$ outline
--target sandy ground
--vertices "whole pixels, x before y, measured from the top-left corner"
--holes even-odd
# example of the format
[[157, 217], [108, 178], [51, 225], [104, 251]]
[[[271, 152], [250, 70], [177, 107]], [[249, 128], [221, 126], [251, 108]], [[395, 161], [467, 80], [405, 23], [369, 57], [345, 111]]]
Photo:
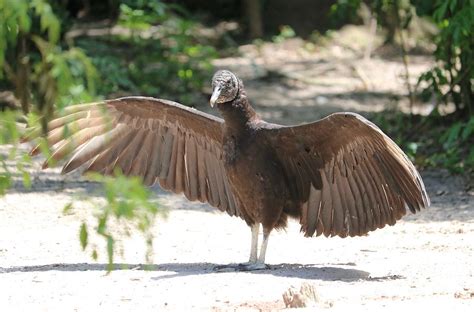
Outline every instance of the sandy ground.
[[[125, 241], [125, 254], [119, 261], [119, 269], [107, 274], [103, 255], [96, 263], [80, 249], [78, 239], [79, 225], [82, 220], [93, 221], [89, 204], [78, 199], [77, 194], [89, 194], [98, 186], [74, 176], [61, 177], [56, 169], [40, 172], [38, 163], [32, 169], [34, 187], [27, 191], [18, 183], [0, 201], [0, 310], [6, 311], [74, 311], [109, 310], [113, 311], [186, 310], [220, 311], [227, 310], [276, 310], [286, 308], [281, 295], [292, 286], [298, 288], [305, 283], [313, 286], [319, 298], [315, 308], [339, 311], [387, 308], [391, 310], [400, 309], [471, 311], [474, 305], [474, 192], [466, 189], [464, 181], [443, 171], [435, 170], [422, 172], [433, 206], [417, 215], [407, 216], [395, 226], [376, 231], [365, 237], [343, 239], [337, 238], [303, 238], [296, 222], [292, 222], [286, 232], [273, 232], [266, 257], [271, 269], [252, 272], [214, 272], [215, 265], [244, 262], [249, 258], [250, 232], [244, 222], [221, 213], [206, 205], [187, 202], [182, 196], [165, 193], [156, 188], [161, 205], [169, 210], [167, 220], [158, 219], [155, 227], [154, 264], [149, 271], [143, 269], [144, 244], [140, 236], [134, 235]], [[341, 84], [308, 82], [306, 88], [301, 85], [301, 81], [285, 79], [286, 84], [253, 80], [260, 68], [272, 68], [271, 62], [250, 56], [253, 50], [249, 48], [241, 59], [218, 60], [218, 66], [240, 68], [245, 79], [245, 69], [253, 68], [248, 77], [249, 93], [261, 114], [273, 121], [290, 122], [308, 121], [335, 110], [372, 111], [393, 103], [402, 82], [387, 75], [401, 68], [401, 62], [375, 59], [366, 63], [358, 62], [363, 71], [375, 76], [376, 71], [382, 74], [374, 83], [393, 96], [383, 96], [366, 89], [363, 96], [346, 95], [362, 87], [355, 70], [345, 73], [346, 67], [333, 64], [323, 77], [346, 78]], [[314, 56], [296, 55], [297, 62], [286, 56], [290, 68], [279, 66], [278, 70], [298, 73], [330, 63], [335, 51], [327, 51]], [[63, 206], [73, 200], [76, 208], [72, 214], [63, 215]], [[419, 69], [415, 64], [415, 70], [421, 70], [428, 65], [420, 61]], [[238, 65], [240, 61], [250, 63], [247, 67]], [[395, 105], [404, 105], [400, 98]], [[330, 90], [321, 95], [321, 89]]]
[[394, 308], [449, 308], [455, 311], [467, 311], [474, 303], [473, 255], [474, 229], [474, 196], [462, 190], [462, 181], [443, 172], [435, 171], [423, 173], [433, 204], [431, 208], [419, 214], [409, 216], [395, 226], [376, 231], [365, 237], [347, 239], [333, 238], [304, 238], [299, 232], [298, 223], [292, 222], [286, 232], [272, 233], [267, 258], [271, 269], [254, 272], [214, 272], [214, 265], [247, 261], [251, 233], [242, 221], [218, 212], [205, 205], [189, 203], [180, 196], [161, 193], [162, 205], [169, 208], [168, 220], [158, 220], [156, 227], [154, 264], [149, 272], [143, 269], [144, 245], [139, 235], [126, 240], [124, 257], [120, 261], [129, 267], [107, 275], [103, 257], [97, 263], [79, 249], [78, 230], [81, 219], [92, 221], [88, 204], [76, 201], [76, 213], [65, 216], [61, 213], [64, 206], [74, 194], [93, 191], [95, 184], [77, 181], [75, 176], [64, 181], [53, 172], [36, 175], [35, 181], [38, 186], [29, 191], [17, 187], [0, 200], [0, 305], [3, 311], [95, 310], [100, 309], [125, 310], [268, 310], [284, 308], [282, 293], [292, 286], [298, 288], [305, 282], [313, 285], [320, 299], [318, 306], [326, 309], [341, 310], [357, 307], [362, 309], [383, 307]]

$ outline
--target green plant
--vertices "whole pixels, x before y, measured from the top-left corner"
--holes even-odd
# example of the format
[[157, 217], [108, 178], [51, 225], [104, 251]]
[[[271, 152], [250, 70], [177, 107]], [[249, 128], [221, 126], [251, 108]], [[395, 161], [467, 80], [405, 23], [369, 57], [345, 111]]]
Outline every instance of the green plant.
[[0, 196], [5, 195], [6, 191], [13, 185], [13, 179], [19, 176], [21, 179], [25, 188], [31, 188], [31, 179], [29, 174], [25, 167], [29, 164], [31, 160], [28, 154], [24, 154], [17, 158], [18, 150], [18, 143], [21, 134], [17, 122], [18, 114], [9, 110], [4, 112], [0, 112], [0, 145], [10, 144], [11, 147], [6, 154], [0, 154]]
[[[104, 205], [94, 203], [97, 223], [93, 228], [96, 234], [105, 240], [108, 263], [107, 269], [109, 271], [113, 269], [114, 258], [117, 254], [122, 255], [124, 250], [122, 242], [123, 237], [129, 237], [133, 230], [140, 232], [144, 237], [146, 244], [145, 262], [151, 265], [153, 252], [153, 227], [157, 214], [163, 217], [167, 214], [162, 210], [158, 209], [157, 203], [152, 200], [152, 195], [149, 189], [143, 187], [142, 182], [139, 178], [128, 178], [117, 172], [114, 177], [104, 177], [97, 174], [89, 175], [93, 181], [100, 182], [102, 186], [101, 191], [105, 194], [106, 202]], [[97, 244], [91, 243], [90, 226], [85, 220], [80, 224], [79, 234], [81, 246], [84, 250], [89, 248], [93, 259], [97, 260], [99, 253], [97, 249]], [[69, 213], [75, 208], [72, 203], [65, 207], [64, 212]]]
[[425, 82], [429, 85], [423, 91], [423, 96], [428, 97], [434, 94], [440, 102], [446, 103], [452, 101], [455, 105], [460, 116], [474, 116], [474, 93], [472, 81], [474, 78], [474, 41], [472, 38], [472, 31], [474, 28], [474, 1], [470, 0], [438, 0], [435, 5], [435, 9], [432, 17], [440, 29], [440, 33], [435, 39], [437, 46], [435, 57], [438, 63], [434, 68], [420, 76], [419, 83]]
[[118, 24], [130, 30], [119, 35], [114, 35], [91, 38], [78, 38], [76, 44], [92, 56], [92, 62], [101, 74], [101, 83], [98, 87], [98, 93], [108, 96], [113, 96], [127, 94], [137, 94], [161, 97], [167, 97], [189, 105], [195, 103], [195, 98], [201, 94], [204, 85], [210, 78], [212, 66], [211, 61], [216, 55], [215, 51], [198, 33], [198, 25], [190, 19], [181, 17], [178, 13], [182, 13], [179, 7], [155, 1], [125, 1], [120, 6]]
[[59, 43], [61, 35], [61, 23], [50, 4], [44, 0], [0, 0], [0, 62], [0, 78], [7, 78], [0, 84], [5, 87], [14, 89], [15, 96], [20, 100], [23, 113], [27, 114], [31, 108], [31, 103], [35, 103], [37, 111], [45, 117], [44, 126], [49, 116], [51, 116], [55, 105], [69, 104], [74, 101], [91, 99], [94, 93], [95, 80], [97, 76], [94, 68], [84, 53], [76, 48], [64, 49]]
[[356, 22], [359, 18], [357, 12], [361, 5], [363, 0], [338, 0], [330, 7], [330, 14], [333, 26], [335, 26], [341, 23], [350, 22]]
[[[74, 48], [64, 50], [58, 45], [61, 33], [60, 21], [53, 11], [52, 7], [46, 0], [0, 0], [0, 79], [0, 87], [13, 88], [16, 97], [20, 100], [22, 112], [25, 116], [31, 109], [31, 103], [36, 103], [35, 110], [43, 117], [35, 121], [41, 120], [44, 128], [56, 105], [60, 106], [68, 104], [72, 101], [90, 100], [93, 93], [96, 76], [95, 70], [90, 61], [81, 50]], [[12, 177], [15, 174], [5, 162], [9, 161], [16, 161], [16, 171], [22, 174], [24, 186], [30, 186], [29, 176], [24, 168], [29, 159], [28, 155], [17, 156], [17, 147], [20, 135], [18, 128], [17, 120], [21, 119], [17, 113], [6, 111], [1, 114], [0, 134], [1, 138], [1, 144], [11, 144], [7, 159], [2, 159], [2, 172], [0, 172], [0, 193], [4, 194], [6, 187], [11, 185]]]
[[[114, 177], [105, 177], [98, 174], [91, 174], [87, 177], [94, 183], [100, 184], [96, 192], [98, 196], [103, 195], [104, 199], [98, 201], [91, 199], [91, 194], [80, 194], [79, 199], [92, 203], [96, 226], [91, 226], [91, 221], [85, 220], [81, 222], [79, 240], [83, 250], [90, 249], [92, 258], [97, 260], [99, 253], [97, 243], [90, 244], [90, 229], [94, 229], [96, 234], [105, 240], [105, 246], [108, 262], [107, 271], [112, 270], [114, 258], [117, 254], [122, 255], [123, 251], [122, 239], [131, 235], [132, 231], [143, 234], [146, 244], [145, 261], [151, 264], [153, 251], [153, 227], [154, 221], [158, 215], [165, 216], [164, 212], [152, 197], [151, 191], [142, 184], [142, 179], [135, 177], [127, 177], [116, 171]], [[33, 114], [29, 114], [29, 124], [34, 126], [19, 132], [17, 121], [18, 113], [8, 111], [0, 114], [0, 129], [0, 143], [12, 144], [14, 152], [10, 154], [6, 159], [0, 158], [2, 166], [0, 170], [0, 194], [4, 194], [6, 188], [12, 185], [14, 175], [23, 174], [23, 182], [26, 188], [30, 186], [30, 180], [26, 167], [32, 164], [28, 154], [16, 154], [16, 147], [19, 141], [20, 137], [35, 141], [39, 145], [42, 152], [47, 159], [50, 155], [47, 140], [40, 136], [41, 128], [39, 123], [41, 119]], [[64, 206], [64, 213], [68, 214], [74, 211], [75, 206], [71, 203]], [[12, 172], [7, 161], [16, 161], [16, 166]]]
[[[15, 94], [20, 100], [23, 115], [28, 115], [28, 125], [39, 133], [41, 128], [46, 131], [48, 120], [54, 115], [60, 114], [61, 108], [72, 103], [90, 101], [94, 98], [96, 83], [98, 76], [94, 62], [81, 49], [65, 45], [61, 41], [61, 22], [54, 12], [52, 6], [45, 0], [0, 0], [0, 79], [0, 87], [15, 89]], [[125, 177], [119, 175], [115, 179], [95, 176], [94, 180], [102, 183], [106, 199], [105, 204], [96, 206], [98, 211], [96, 232], [105, 239], [110, 270], [122, 236], [130, 235], [131, 229], [136, 229], [145, 235], [147, 247], [146, 260], [150, 263], [152, 252], [152, 240], [151, 227], [160, 207], [150, 201], [150, 191], [144, 187], [139, 179]], [[18, 129], [23, 127], [24, 119], [19, 112], [6, 111], [0, 113], [0, 144], [8, 144], [8, 154], [0, 154], [0, 195], [4, 194], [17, 178], [21, 179], [26, 187], [30, 187], [31, 183], [27, 168], [31, 161], [30, 156], [18, 152], [18, 145], [23, 132]], [[88, 246], [90, 226], [84, 221], [80, 228], [80, 242], [83, 249]], [[38, 138], [43, 153], [48, 157], [49, 151], [44, 138]], [[97, 259], [98, 251], [94, 247], [92, 256]], [[74, 207], [67, 205], [64, 210], [69, 211]], [[34, 110], [37, 114], [29, 112]]]
[[460, 121], [456, 122], [444, 131], [444, 132], [440, 137], [438, 141], [442, 148], [442, 152], [436, 153], [429, 158], [429, 161], [434, 165], [441, 165], [455, 172], [461, 173], [474, 171], [474, 117], [471, 117], [468, 121], [464, 122]]
[[337, 23], [346, 22], [355, 22], [360, 18], [358, 15], [358, 11], [362, 5], [365, 5], [376, 18], [378, 24], [385, 28], [386, 32], [386, 42], [391, 43], [395, 43], [396, 34], [402, 30], [407, 29], [415, 13], [415, 8], [410, 0], [343, 0], [338, 0], [331, 7], [330, 13], [333, 21]]
[[466, 121], [452, 121], [452, 118], [440, 116], [423, 117], [406, 115], [400, 112], [391, 112], [376, 113], [370, 117], [376, 124], [394, 140], [417, 166], [426, 167], [437, 167], [446, 168], [452, 172], [470, 175], [474, 172], [474, 116]]
[[288, 25], [284, 25], [280, 27], [280, 33], [277, 35], [272, 37], [272, 41], [275, 43], [281, 43], [288, 39], [294, 38], [296, 35], [295, 31]]

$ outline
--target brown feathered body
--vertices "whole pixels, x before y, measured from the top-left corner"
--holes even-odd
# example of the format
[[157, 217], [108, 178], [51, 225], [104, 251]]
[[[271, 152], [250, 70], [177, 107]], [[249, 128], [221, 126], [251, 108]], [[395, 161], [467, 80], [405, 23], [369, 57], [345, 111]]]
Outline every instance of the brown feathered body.
[[[392, 225], [406, 213], [406, 207], [415, 212], [429, 205], [429, 199], [419, 173], [400, 148], [378, 128], [360, 115], [349, 113], [337, 113], [315, 122], [296, 126], [283, 126], [265, 122], [259, 118], [249, 103], [242, 82], [231, 73], [223, 71], [214, 76], [211, 104], [217, 104], [223, 119], [212, 116], [167, 100], [141, 97], [132, 97], [67, 107], [61, 116], [48, 124], [48, 142], [53, 148], [52, 156], [45, 162], [44, 167], [69, 157], [63, 169], [63, 174], [79, 168], [110, 175], [119, 169], [126, 175], [141, 177], [146, 185], [160, 184], [163, 188], [176, 193], [183, 193], [188, 199], [206, 202], [231, 215], [240, 217], [253, 228], [251, 262], [256, 259], [256, 225], [262, 224], [264, 231], [263, 256], [258, 259], [263, 263], [268, 235], [272, 229], [285, 227], [289, 216], [298, 219], [305, 236], [321, 235], [342, 237], [361, 235], [386, 225]], [[40, 128], [31, 129], [26, 141], [40, 136]], [[31, 153], [36, 154], [40, 150], [38, 145]]]
[[239, 202], [240, 214], [249, 225], [259, 223], [268, 231], [286, 226], [288, 216], [301, 220], [304, 235], [348, 236], [363, 235], [372, 230], [383, 227], [387, 224], [392, 225], [406, 213], [405, 204], [414, 212], [428, 205], [429, 200], [418, 172], [400, 149], [374, 125], [359, 115], [348, 113], [331, 115], [325, 124], [310, 124], [297, 127], [289, 127], [268, 123], [260, 119], [250, 104], [243, 89], [231, 104], [225, 103], [217, 105], [225, 121], [223, 128], [223, 146], [224, 166], [234, 194]]
[[243, 90], [231, 105], [221, 104], [217, 106], [226, 121], [223, 127], [223, 156], [226, 172], [234, 193], [239, 200], [242, 217], [249, 225], [261, 223], [264, 228], [271, 229], [286, 226], [286, 217], [290, 210], [295, 217], [299, 216], [295, 203], [290, 200], [290, 194], [287, 180], [280, 162], [270, 140], [268, 140], [266, 130], [278, 127], [261, 120], [250, 105]]

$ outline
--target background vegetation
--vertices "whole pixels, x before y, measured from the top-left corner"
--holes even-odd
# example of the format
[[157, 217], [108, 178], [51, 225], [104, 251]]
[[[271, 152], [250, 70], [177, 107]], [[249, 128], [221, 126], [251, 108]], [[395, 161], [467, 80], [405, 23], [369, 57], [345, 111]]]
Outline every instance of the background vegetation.
[[[418, 86], [414, 89], [407, 83], [407, 93], [412, 102], [414, 98], [437, 103], [429, 116], [408, 116], [402, 113], [374, 116], [380, 125], [394, 137], [420, 166], [445, 167], [455, 172], [472, 175], [474, 166], [474, 100], [473, 95], [474, 61], [474, 0], [342, 0], [313, 2], [311, 9], [319, 8], [324, 18], [321, 23], [308, 30], [297, 23], [281, 28], [274, 27], [280, 17], [272, 13], [271, 9], [282, 5], [283, 1], [233, 1], [229, 0], [201, 1], [178, 1], [121, 0], [99, 1], [77, 0], [50, 1], [46, 0], [0, 0], [0, 103], [2, 111], [0, 123], [0, 143], [13, 146], [10, 153], [1, 159], [3, 169], [0, 173], [0, 193], [4, 194], [14, 178], [20, 176], [27, 188], [31, 183], [25, 167], [30, 160], [28, 155], [16, 155], [21, 130], [25, 123], [45, 129], [48, 120], [65, 106], [76, 103], [131, 94], [157, 96], [191, 104], [200, 102], [207, 96], [205, 89], [212, 73], [211, 60], [222, 54], [231, 52], [240, 43], [247, 43], [256, 38], [263, 40], [272, 39], [281, 41], [294, 36], [306, 36], [314, 30], [322, 34], [347, 23], [361, 23], [365, 20], [386, 31], [386, 44], [397, 46], [407, 68], [409, 49], [406, 43], [408, 30], [416, 26], [412, 21], [422, 18], [435, 26], [435, 34], [424, 39], [436, 44], [434, 56], [437, 64], [418, 78]], [[80, 230], [80, 240], [84, 249], [88, 247], [90, 227], [106, 240], [109, 263], [113, 261], [115, 243], [120, 238], [107, 229], [109, 217], [122, 222], [122, 228], [137, 227], [144, 235], [149, 247], [153, 241], [149, 230], [158, 209], [149, 203], [150, 195], [138, 180], [121, 177], [113, 183], [109, 179], [95, 177], [104, 184], [107, 204], [100, 207], [95, 227], [83, 223]], [[235, 19], [240, 24], [239, 31], [220, 33], [217, 26], [211, 34], [207, 31], [224, 19]], [[440, 114], [439, 106], [453, 104], [455, 108], [451, 114]], [[14, 171], [7, 166], [7, 161], [15, 159]], [[97, 250], [92, 248], [92, 255], [97, 258]], [[291, 21], [290, 10], [287, 19]], [[46, 145], [43, 153], [48, 153]]]

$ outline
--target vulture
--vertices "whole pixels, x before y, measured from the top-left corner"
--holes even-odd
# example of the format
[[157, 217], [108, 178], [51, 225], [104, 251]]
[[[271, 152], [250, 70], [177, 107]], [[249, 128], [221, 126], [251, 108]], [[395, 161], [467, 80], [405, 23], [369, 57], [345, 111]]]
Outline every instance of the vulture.
[[[213, 75], [210, 105], [218, 108], [223, 119], [168, 100], [135, 96], [66, 107], [59, 117], [48, 123], [47, 143], [53, 147], [51, 156], [45, 161], [43, 168], [65, 159], [62, 174], [79, 169], [111, 176], [118, 168], [124, 175], [141, 177], [145, 185], [159, 184], [163, 189], [176, 193], [183, 193], [187, 200], [205, 202], [232, 216], [241, 217], [251, 229], [251, 245], [249, 262], [241, 265], [244, 270], [265, 269], [265, 255], [271, 230], [286, 228], [288, 217], [300, 221], [302, 233], [307, 237], [323, 235], [345, 237], [361, 236], [387, 225], [394, 225], [409, 209], [413, 214], [431, 204], [419, 173], [401, 149], [373, 123], [355, 113], [335, 113], [315, 122], [293, 126], [286, 126], [266, 122], [260, 118], [249, 103], [242, 81], [230, 71], [222, 70]], [[25, 140], [32, 140], [42, 133], [37, 127], [28, 134]], [[262, 224], [263, 236], [259, 254], [258, 247], [260, 226]], [[38, 145], [32, 149], [31, 154], [37, 154], [39, 150]]]

